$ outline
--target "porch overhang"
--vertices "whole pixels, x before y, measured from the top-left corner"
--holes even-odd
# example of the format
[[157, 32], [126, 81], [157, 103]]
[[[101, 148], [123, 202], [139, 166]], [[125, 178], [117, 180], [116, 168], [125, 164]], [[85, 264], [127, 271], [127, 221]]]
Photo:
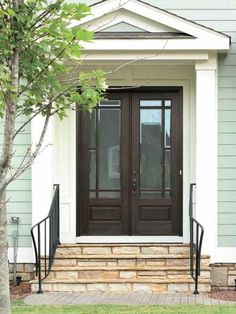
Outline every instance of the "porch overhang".
[[135, 55], [153, 53], [152, 59], [164, 59], [165, 55], [169, 55], [172, 53], [180, 58], [184, 51], [186, 56], [191, 55], [206, 54], [213, 51], [219, 53], [223, 53], [227, 52], [230, 46], [230, 37], [226, 35], [171, 13], [138, 0], [107, 0], [99, 3], [91, 7], [91, 15], [83, 19], [79, 24], [72, 23], [71, 27], [83, 27], [96, 33], [93, 41], [84, 44], [85, 55], [85, 59], [102, 59], [101, 55], [108, 57], [109, 53], [116, 60], [120, 58], [124, 60], [124, 55], [135, 58]]

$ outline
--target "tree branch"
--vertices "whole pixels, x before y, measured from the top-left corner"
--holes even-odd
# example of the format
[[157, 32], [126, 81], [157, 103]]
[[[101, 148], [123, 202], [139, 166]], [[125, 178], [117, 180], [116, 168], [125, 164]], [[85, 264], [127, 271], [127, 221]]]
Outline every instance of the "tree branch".
[[67, 44], [65, 48], [64, 48], [50, 61], [48, 65], [43, 68], [34, 78], [30, 81], [18, 95], [19, 96], [24, 92], [25, 92], [30, 85], [38, 79], [36, 78], [39, 78], [49, 67], [51, 65], [59, 58], [71, 43], [75, 40], [75, 35], [72, 40]]
[[37, 42], [38, 40], [48, 36], [50, 34], [48, 33], [44, 33], [46, 34], [42, 34], [33, 40], [29, 46], [25, 47], [25, 49], [22, 49], [20, 53], [20, 57], [22, 54], [23, 53], [28, 50], [30, 50], [34, 42]]
[[36, 29], [33, 29], [37, 24], [38, 23], [43, 20], [43, 18], [53, 11], [53, 8], [48, 9], [50, 10], [46, 10], [40, 14], [35, 22], [35, 23], [30, 26], [29, 31], [31, 30], [32, 32]]
[[28, 169], [32, 164], [40, 152], [45, 136], [49, 122], [51, 114], [51, 107], [50, 110], [46, 117], [39, 140], [34, 151], [31, 155], [31, 157], [29, 161], [23, 165], [19, 166], [15, 173], [8, 179], [6, 184], [8, 185], [11, 182], [15, 180], [21, 175], [25, 172], [24, 171]]
[[33, 120], [33, 118], [35, 118], [39, 113], [40, 115], [40, 110], [38, 110], [35, 114], [30, 117], [27, 121], [22, 124], [24, 125], [20, 125], [22, 126], [17, 130], [15, 132], [13, 136], [13, 141], [17, 135], [18, 134], [23, 130], [25, 126]]

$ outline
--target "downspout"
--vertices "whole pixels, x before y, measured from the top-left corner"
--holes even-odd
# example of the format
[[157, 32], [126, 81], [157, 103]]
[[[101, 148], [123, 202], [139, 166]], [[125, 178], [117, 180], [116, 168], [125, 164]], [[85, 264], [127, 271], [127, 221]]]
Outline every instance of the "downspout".
[[14, 286], [19, 285], [21, 281], [21, 277], [20, 277], [16, 275], [17, 261], [18, 242], [19, 230], [19, 224], [20, 218], [15, 216], [12, 216], [11, 218], [11, 222], [14, 224], [16, 224], [16, 230], [14, 230], [12, 234], [13, 242], [14, 253], [13, 262], [13, 282]]

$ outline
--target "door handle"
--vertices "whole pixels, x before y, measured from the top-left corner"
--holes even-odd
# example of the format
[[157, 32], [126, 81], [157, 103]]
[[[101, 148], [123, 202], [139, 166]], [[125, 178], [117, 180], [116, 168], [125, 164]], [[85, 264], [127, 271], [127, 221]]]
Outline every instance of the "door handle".
[[137, 180], [134, 176], [132, 179], [132, 189], [134, 193], [136, 192], [137, 184]]

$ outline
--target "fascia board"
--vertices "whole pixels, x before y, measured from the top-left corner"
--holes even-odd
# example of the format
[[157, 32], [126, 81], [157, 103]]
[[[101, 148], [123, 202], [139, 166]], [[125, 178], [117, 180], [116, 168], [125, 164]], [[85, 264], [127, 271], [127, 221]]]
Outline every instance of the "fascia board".
[[112, 52], [90, 51], [86, 51], [86, 56], [83, 61], [96, 60], [104, 60], [108, 61], [121, 60], [137, 60], [139, 63], [143, 61], [179, 61], [205, 61], [209, 59], [209, 54], [206, 52], [188, 52], [184, 51], [173, 53], [164, 52], [164, 53], [145, 51], [139, 52], [138, 54], [134, 52], [126, 51], [121, 52], [123, 53], [117, 52]]
[[72, 21], [70, 27], [74, 27], [82, 25], [93, 20], [109, 14], [118, 10], [124, 6], [119, 4], [119, 1], [115, 0], [114, 2], [113, 0], [102, 3], [98, 3], [98, 4], [91, 7], [91, 14], [82, 19], [78, 22], [79, 21]]
[[173, 39], [169, 40], [155, 39], [122, 39], [113, 40], [105, 39], [96, 39], [92, 42], [83, 43], [84, 49], [89, 50], [113, 51], [132, 50], [140, 51], [145, 50], [153, 51], [158, 50], [172, 51], [177, 50], [214, 50], [227, 51], [229, 48], [229, 41], [225, 38], [220, 38], [219, 40], [215, 41], [203, 39]]
[[140, 15], [140, 12], [142, 12], [142, 15], [148, 16], [148, 18], [152, 20], [170, 27], [177, 29], [177, 30], [188, 34], [195, 37], [202, 37], [212, 36], [230, 39], [225, 35], [221, 34], [196, 23], [194, 23], [176, 15], [174, 15], [166, 11], [157, 8], [151, 7], [147, 4], [141, 3], [135, 2], [137, 1], [130, 0], [122, 7], [133, 12]]

